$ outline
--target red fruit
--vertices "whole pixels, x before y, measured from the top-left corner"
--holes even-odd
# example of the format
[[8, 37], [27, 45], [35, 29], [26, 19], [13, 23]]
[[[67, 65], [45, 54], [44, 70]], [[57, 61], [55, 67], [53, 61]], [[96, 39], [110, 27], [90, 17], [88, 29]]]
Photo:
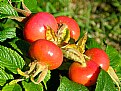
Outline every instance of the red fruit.
[[90, 48], [92, 49], [88, 49], [85, 53], [85, 56], [86, 54], [89, 58], [90, 56], [90, 59], [94, 61], [96, 63], [103, 69], [106, 71], [108, 70], [110, 63], [110, 61], [107, 54], [106, 54], [104, 50], [97, 48]]
[[30, 55], [33, 59], [37, 60], [38, 63], [43, 65], [48, 66], [49, 71], [50, 70], [58, 68], [62, 63], [63, 59], [63, 54], [60, 48], [52, 42], [44, 39], [40, 39], [36, 41], [32, 43], [32, 44], [29, 51]]
[[67, 25], [69, 30], [70, 30], [70, 34], [71, 38], [75, 39], [75, 41], [77, 41], [80, 35], [80, 29], [78, 23], [73, 19], [66, 16], [60, 16], [56, 17], [56, 20], [58, 24], [66, 24]]
[[76, 62], [72, 63], [69, 69], [69, 78], [73, 81], [86, 86], [90, 86], [95, 84], [97, 80], [98, 75], [100, 71], [100, 69], [98, 65], [94, 62], [90, 60], [91, 61], [88, 61], [86, 62], [87, 66], [85, 67], [83, 67], [80, 63]]
[[32, 42], [37, 40], [40, 39], [45, 39], [45, 31], [47, 26], [51, 27], [55, 32], [57, 32], [57, 28], [58, 28], [57, 22], [53, 15], [49, 13], [45, 12], [40, 12], [36, 14], [31, 17], [26, 23], [24, 27], [24, 29], [23, 33], [25, 38], [28, 42]]

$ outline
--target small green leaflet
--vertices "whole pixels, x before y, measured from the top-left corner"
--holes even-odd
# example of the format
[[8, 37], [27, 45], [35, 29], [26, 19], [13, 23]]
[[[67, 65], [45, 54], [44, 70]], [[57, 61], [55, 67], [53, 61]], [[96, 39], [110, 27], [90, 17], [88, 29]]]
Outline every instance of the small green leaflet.
[[7, 73], [1, 68], [0, 69], [0, 86], [3, 86], [6, 82], [6, 80], [13, 79], [14, 79], [12, 75]]
[[32, 82], [26, 83], [28, 82], [22, 81], [23, 89], [24, 87], [25, 91], [43, 91], [43, 87], [41, 83], [39, 84], [35, 84]]
[[106, 52], [108, 55], [110, 59], [110, 64], [116, 72], [116, 73], [118, 76], [121, 82], [121, 56], [116, 49], [111, 46], [107, 46], [106, 51]]
[[57, 91], [90, 91], [84, 86], [71, 81], [67, 78], [66, 77], [62, 77], [60, 83], [60, 85]]
[[30, 0], [32, 1], [27, 0], [23, 0], [25, 5], [27, 5], [25, 6], [31, 10], [29, 11], [36, 11], [37, 9], [36, 10], [37, 6], [37, 0]]
[[103, 70], [102, 69], [98, 77], [97, 82], [96, 88], [95, 91], [116, 91], [116, 89], [112, 79], [111, 78], [108, 74], [108, 73]]
[[15, 37], [16, 35], [16, 28], [6, 28], [2, 31], [0, 31], [0, 41], [2, 42], [5, 41], [8, 37], [10, 39]]
[[114, 68], [116, 68], [120, 66], [121, 68], [121, 58], [117, 50], [111, 46], [107, 46], [106, 48], [106, 52], [108, 55], [110, 59], [110, 65]]
[[2, 69], [0, 67], [0, 79], [6, 79], [4, 80], [14, 79], [12, 75], [7, 73]]
[[30, 44], [27, 42], [23, 40], [16, 38], [14, 39], [10, 42], [9, 43], [15, 50], [23, 55], [23, 54], [28, 55], [28, 52]]
[[22, 69], [25, 63], [22, 57], [15, 51], [9, 48], [2, 46], [0, 46], [0, 66], [5, 67], [12, 72], [16, 74], [17, 74], [17, 68], [18, 68]]
[[6, 80], [4, 79], [0, 79], [0, 86], [3, 86], [6, 82]]
[[9, 85], [8, 84], [4, 86], [2, 90], [3, 91], [22, 91], [22, 89], [20, 85], [19, 84], [15, 84]]
[[101, 44], [100, 46], [93, 38], [88, 38], [87, 43], [86, 41], [86, 46], [88, 49], [93, 48], [101, 48]]
[[13, 8], [10, 4], [6, 3], [0, 2], [0, 19], [5, 18], [7, 18], [9, 16], [18, 16], [18, 14]]
[[10, 0], [13, 2], [22, 2], [22, 0]]

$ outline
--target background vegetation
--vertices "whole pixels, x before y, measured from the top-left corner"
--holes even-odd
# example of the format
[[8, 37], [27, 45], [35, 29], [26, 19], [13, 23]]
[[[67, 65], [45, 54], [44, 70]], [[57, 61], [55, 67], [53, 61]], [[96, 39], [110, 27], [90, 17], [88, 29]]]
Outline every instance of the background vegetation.
[[[24, 16], [19, 13], [16, 12], [13, 8], [8, 2], [8, 0], [0, 0], [0, 90], [5, 91], [45, 91], [43, 90], [52, 91], [71, 91], [69, 90], [76, 91], [95, 91], [102, 91], [103, 89], [107, 91], [118, 91], [118, 89], [110, 77], [106, 72], [102, 70], [99, 76], [98, 81], [98, 85], [87, 88], [87, 87], [77, 84], [69, 80], [67, 76], [68, 68], [70, 64], [71, 63], [67, 62], [63, 63], [61, 67], [58, 69], [51, 71], [48, 72], [48, 74], [42, 84], [37, 85], [29, 81], [29, 79], [25, 79], [25, 80], [17, 83], [15, 79], [23, 78], [17, 73], [16, 69], [19, 68], [25, 71], [29, 68], [28, 65], [31, 60], [30, 59], [27, 54], [28, 52], [29, 44], [24, 40], [22, 32], [23, 32], [23, 24], [17, 21], [7, 18], [10, 16]], [[56, 17], [56, 16], [65, 15], [74, 18], [78, 23], [80, 27], [81, 31], [81, 37], [80, 35], [81, 38], [86, 31], [88, 32], [88, 36], [90, 40], [87, 41], [86, 48], [98, 47], [104, 49], [109, 56], [110, 60], [110, 64], [114, 69], [119, 78], [120, 82], [121, 80], [121, 1], [119, 0], [66, 0], [24, 0], [25, 5], [33, 12], [31, 13], [35, 13], [43, 11], [51, 13]], [[22, 3], [21, 5], [22, 0], [11, 0], [13, 6], [17, 8], [22, 9]], [[94, 39], [96, 41], [94, 41], [90, 39]]]

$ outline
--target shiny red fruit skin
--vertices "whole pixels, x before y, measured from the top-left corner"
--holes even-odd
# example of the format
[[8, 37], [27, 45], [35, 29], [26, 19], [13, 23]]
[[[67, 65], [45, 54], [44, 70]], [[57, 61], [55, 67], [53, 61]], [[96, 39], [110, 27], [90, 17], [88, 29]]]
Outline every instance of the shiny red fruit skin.
[[58, 28], [57, 22], [53, 15], [49, 13], [45, 12], [40, 12], [36, 14], [31, 17], [26, 23], [24, 27], [24, 29], [23, 34], [26, 40], [31, 43], [31, 42], [35, 41], [39, 39], [45, 39], [45, 31], [47, 26], [51, 27], [55, 32], [57, 32], [57, 28]]
[[60, 48], [52, 42], [44, 39], [40, 39], [36, 41], [31, 44], [29, 51], [30, 56], [35, 60], [41, 64], [43, 64], [49, 67], [49, 70], [52, 70], [57, 68], [62, 64], [63, 60], [63, 54]]
[[98, 74], [99, 76], [100, 69], [98, 65], [94, 62], [90, 60], [91, 61], [87, 61], [87, 66], [86, 67], [82, 67], [82, 65], [80, 63], [76, 62], [72, 63], [69, 69], [69, 78], [73, 81], [77, 83], [81, 84], [85, 86], [90, 86], [95, 84], [97, 80]]
[[80, 29], [78, 23], [73, 19], [66, 16], [60, 16], [56, 17], [56, 20], [58, 24], [66, 24], [67, 25], [69, 30], [70, 30], [70, 34], [71, 38], [75, 39], [75, 41], [77, 41], [80, 35]]
[[92, 60], [96, 63], [103, 69], [106, 71], [108, 70], [110, 63], [110, 61], [107, 54], [106, 54], [104, 50], [97, 48], [90, 48], [92, 49], [88, 49], [85, 53], [85, 55], [86, 55], [92, 59], [90, 60]]

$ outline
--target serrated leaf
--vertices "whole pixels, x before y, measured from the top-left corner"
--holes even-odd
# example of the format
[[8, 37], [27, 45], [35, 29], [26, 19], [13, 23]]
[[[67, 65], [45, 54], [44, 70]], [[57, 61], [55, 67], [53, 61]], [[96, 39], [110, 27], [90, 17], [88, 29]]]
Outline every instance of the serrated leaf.
[[60, 82], [60, 86], [58, 87], [57, 91], [89, 91], [86, 87], [80, 84], [78, 84], [69, 80], [68, 78], [64, 77], [62, 77]]
[[18, 39], [14, 39], [14, 40], [8, 43], [16, 50], [20, 53], [23, 54], [27, 55], [28, 53], [29, 48], [30, 44], [27, 42], [23, 40]]
[[113, 81], [106, 71], [102, 70], [101, 71], [98, 77], [97, 82], [97, 83], [95, 91], [116, 91], [115, 85], [114, 85]]
[[[18, 16], [17, 12], [16, 12], [10, 4], [6, 3], [0, 2], [0, 12], [2, 15], [1, 14], [0, 18], [6, 18], [9, 16]], [[3, 16], [4, 16], [5, 17], [3, 17]]]
[[16, 35], [16, 28], [6, 28], [2, 31], [0, 31], [0, 41], [2, 42], [5, 41], [8, 37], [10, 39], [15, 37]]
[[107, 46], [106, 51], [106, 52], [108, 55], [110, 59], [110, 64], [111, 66], [115, 71], [121, 82], [121, 56], [116, 49], [111, 46]]
[[0, 65], [7, 68], [7, 69], [16, 74], [17, 72], [17, 68], [18, 68], [22, 69], [24, 65], [25, 64], [23, 59], [18, 53], [11, 49], [3, 46], [0, 46]]
[[9, 85], [8, 84], [4, 86], [2, 90], [3, 91], [22, 91], [22, 89], [20, 85], [19, 84], [15, 84]]
[[26, 83], [28, 82], [22, 81], [23, 89], [24, 87], [25, 91], [43, 91], [43, 87], [41, 83], [39, 84], [35, 84], [32, 82]]
[[12, 75], [7, 73], [2, 69], [0, 67], [0, 79], [9, 80], [10, 79], [14, 79]]
[[86, 46], [88, 49], [93, 48], [101, 48], [101, 44], [100, 46], [94, 39], [90, 38], [89, 37], [86, 43]]
[[119, 55], [118, 51], [114, 48], [111, 46], [107, 46], [106, 48], [106, 52], [108, 55], [110, 59], [110, 65], [114, 68], [121, 66], [121, 57]]
[[6, 80], [4, 79], [0, 79], [0, 86], [3, 86], [6, 82]]

